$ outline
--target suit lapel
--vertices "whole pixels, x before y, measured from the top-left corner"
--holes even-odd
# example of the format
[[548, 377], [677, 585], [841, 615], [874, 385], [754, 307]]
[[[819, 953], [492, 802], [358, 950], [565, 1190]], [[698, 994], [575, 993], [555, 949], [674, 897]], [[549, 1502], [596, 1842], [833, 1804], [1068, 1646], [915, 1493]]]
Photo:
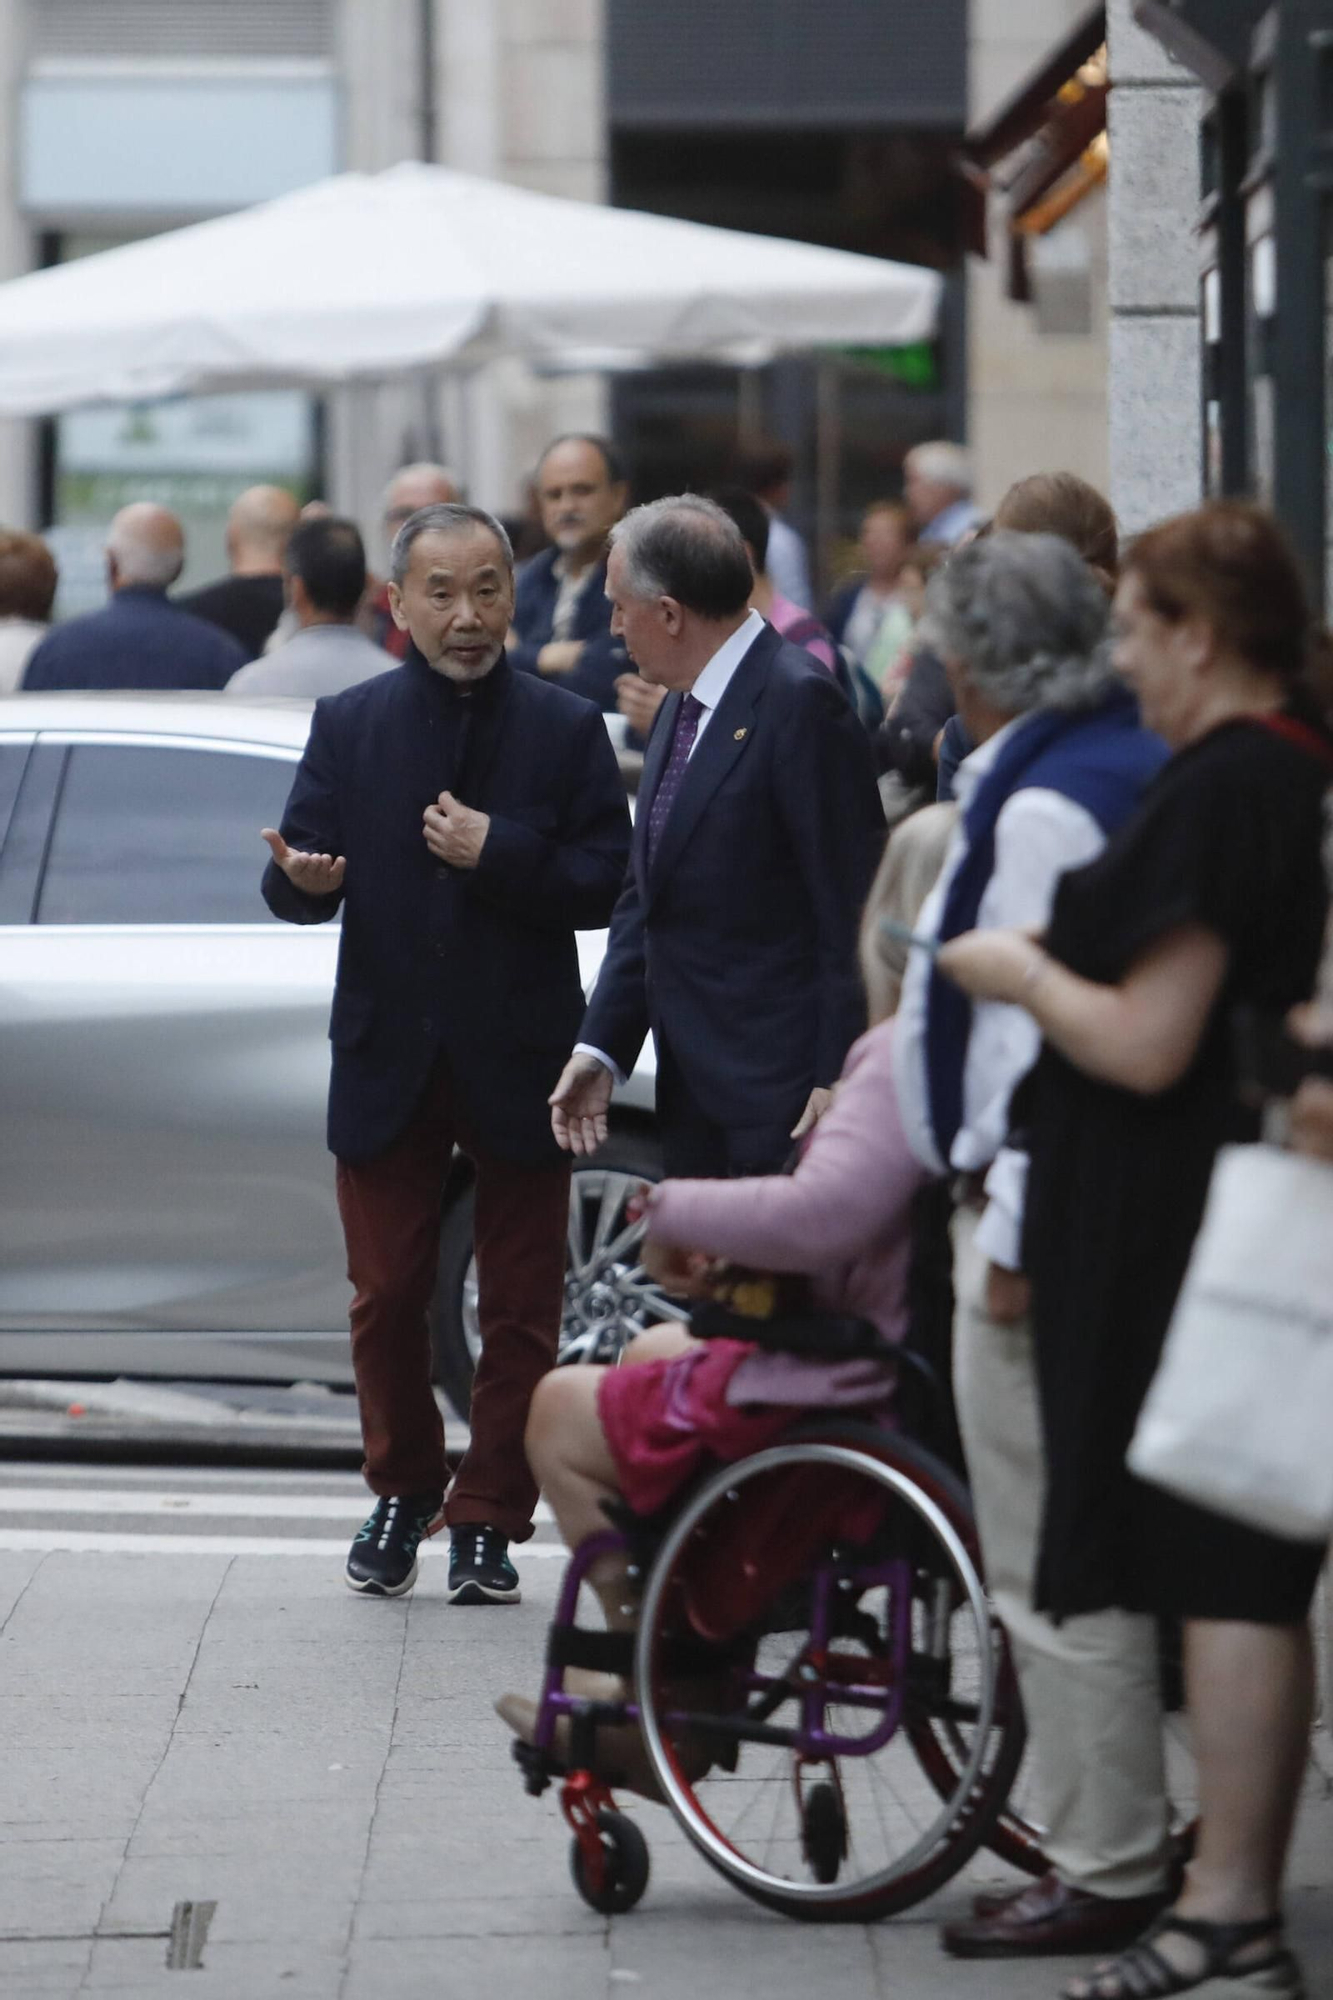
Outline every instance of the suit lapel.
[[743, 657], [694, 750], [662, 832], [646, 884], [650, 891], [663, 879], [682, 850], [717, 789], [752, 742], [756, 709], [773, 648], [761, 634]]

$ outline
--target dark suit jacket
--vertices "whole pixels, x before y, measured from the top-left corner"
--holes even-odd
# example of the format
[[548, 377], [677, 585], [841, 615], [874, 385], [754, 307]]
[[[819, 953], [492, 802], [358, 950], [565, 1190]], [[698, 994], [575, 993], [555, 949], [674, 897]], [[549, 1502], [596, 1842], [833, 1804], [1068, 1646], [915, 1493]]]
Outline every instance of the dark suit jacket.
[[[615, 678], [632, 669], [623, 642], [610, 636], [610, 604], [605, 595], [606, 565], [602, 561], [588, 573], [578, 599], [570, 638], [584, 642], [584, 652], [572, 673], [555, 677], [556, 684], [596, 702], [604, 711], [616, 710]], [[511, 663], [525, 672], [537, 673], [537, 654], [550, 640], [559, 584], [553, 570], [560, 551], [553, 548], [543, 551], [521, 567], [516, 584], [514, 627], [522, 643], [510, 652]]]
[[[344, 917], [330, 1032], [333, 1048], [328, 1141], [335, 1155], [358, 1162], [384, 1151], [407, 1125], [437, 1054], [444, 1052], [480, 1145], [503, 1158], [534, 1165], [557, 1157], [546, 1102], [575, 1039], [583, 1007], [574, 930], [605, 925], [625, 876], [630, 823], [623, 783], [601, 714], [580, 698], [498, 663], [474, 696], [461, 770], [455, 773], [462, 703], [413, 648], [401, 668], [320, 700], [283, 819], [282, 834], [293, 847], [346, 856], [343, 890], [321, 898], [300, 893], [273, 862], [264, 872], [263, 893], [274, 914], [297, 923], [327, 921], [342, 903]], [[465, 871], [436, 862], [423, 843], [422, 814], [446, 787], [492, 818], [478, 868]]]
[[868, 739], [827, 670], [766, 626], [742, 660], [690, 760], [650, 868], [646, 842], [652, 799], [667, 759], [680, 695], [664, 702], [647, 747], [630, 876], [613, 918], [609, 948], [579, 1036], [630, 1071], [649, 1028], [666, 1041], [693, 1096], [731, 1133], [791, 1127], [814, 1085], [834, 1083], [865, 1016], [855, 948], [860, 914], [883, 845], [884, 828]]
[[151, 689], [220, 690], [249, 657], [234, 638], [171, 604], [163, 591], [132, 585], [117, 592], [104, 607], [54, 627], [30, 654], [22, 681], [24, 690], [113, 689]]

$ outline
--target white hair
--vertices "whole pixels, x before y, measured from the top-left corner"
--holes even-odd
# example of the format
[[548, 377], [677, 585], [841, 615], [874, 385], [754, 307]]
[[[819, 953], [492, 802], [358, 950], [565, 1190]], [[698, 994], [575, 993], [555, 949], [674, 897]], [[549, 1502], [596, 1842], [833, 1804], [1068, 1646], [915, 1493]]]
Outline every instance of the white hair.
[[961, 495], [970, 495], [972, 490], [972, 474], [969, 456], [963, 446], [950, 441], [926, 441], [906, 453], [905, 464], [922, 478], [936, 484], [956, 490]]
[[155, 589], [165, 589], [177, 579], [184, 565], [184, 545], [163, 545], [130, 524], [116, 519], [109, 529], [106, 545], [109, 555], [114, 558], [120, 585], [136, 584]]

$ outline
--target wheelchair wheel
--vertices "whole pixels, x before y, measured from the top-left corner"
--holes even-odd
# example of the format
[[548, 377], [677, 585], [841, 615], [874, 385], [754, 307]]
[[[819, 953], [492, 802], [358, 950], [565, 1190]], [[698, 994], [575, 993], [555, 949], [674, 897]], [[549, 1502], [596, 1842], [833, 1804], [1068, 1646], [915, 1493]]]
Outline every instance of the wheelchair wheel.
[[[984, 1841], [999, 1814], [1024, 1748], [1018, 1705], [998, 1698], [1007, 1659], [980, 1582], [967, 1500], [953, 1474], [919, 1446], [865, 1427], [842, 1425], [811, 1430], [712, 1476], [693, 1495], [659, 1549], [645, 1585], [636, 1651], [636, 1688], [647, 1752], [670, 1809], [705, 1859], [753, 1899], [796, 1918], [865, 1922], [910, 1907], [946, 1882]], [[919, 1747], [945, 1730], [956, 1764], [924, 1763]]]
[[626, 1913], [639, 1902], [647, 1886], [650, 1869], [649, 1852], [644, 1836], [635, 1821], [615, 1809], [603, 1808], [596, 1813], [602, 1853], [601, 1880], [595, 1884], [580, 1840], [576, 1836], [570, 1847], [570, 1869], [580, 1896], [597, 1912], [610, 1915]]

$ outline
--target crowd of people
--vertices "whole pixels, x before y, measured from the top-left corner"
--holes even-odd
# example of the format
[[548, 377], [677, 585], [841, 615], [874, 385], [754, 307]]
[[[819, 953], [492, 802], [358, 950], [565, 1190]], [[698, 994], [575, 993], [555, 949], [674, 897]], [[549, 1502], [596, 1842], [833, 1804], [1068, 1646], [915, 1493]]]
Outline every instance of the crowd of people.
[[[801, 540], [782, 515], [791, 465], [775, 452], [744, 482], [631, 507], [624, 465], [608, 441], [555, 439], [533, 480], [545, 546], [517, 568], [510, 533], [437, 465], [405, 467], [385, 492], [388, 577], [372, 578], [355, 524], [259, 487], [235, 503], [225, 582], [172, 602], [184, 550], [179, 523], [157, 506], [124, 509], [108, 535], [109, 606], [43, 634], [56, 575], [34, 537], [0, 537], [0, 677], [32, 687], [181, 684], [322, 699], [263, 883], [274, 914], [301, 923], [342, 916], [329, 1122], [351, 1273], [353, 1354], [375, 1508], [350, 1551], [347, 1582], [372, 1598], [412, 1588], [421, 1541], [448, 1523], [452, 1603], [513, 1603], [540, 1484], [571, 1546], [603, 1525], [608, 1500], [656, 1513], [704, 1461], [738, 1458], [830, 1401], [892, 1412], [896, 1347], [911, 1334], [909, 1268], [932, 1267], [952, 1322], [946, 1353], [990, 1593], [1008, 1635], [1027, 1714], [1047, 1873], [945, 1927], [943, 1945], [960, 1958], [1112, 1953], [1067, 2000], [1146, 2000], [1181, 1992], [1300, 2000], [1301, 1974], [1282, 1932], [1282, 1885], [1313, 1708], [1310, 1605], [1327, 1549], [1242, 1525], [1134, 1477], [1125, 1459], [1163, 1349], [1222, 1145], [1257, 1133], [1230, 1026], [1241, 1006], [1308, 1044], [1333, 1042], [1326, 822], [1333, 758], [1316, 623], [1296, 562], [1270, 515], [1248, 502], [1214, 502], [1148, 530], [1122, 552], [1110, 504], [1071, 473], [1024, 478], [982, 519], [959, 447], [929, 442], [906, 455], [902, 496], [871, 505], [860, 524], [861, 570], [815, 615]], [[665, 1179], [643, 1193], [648, 1272], [698, 1314], [640, 1335], [617, 1368], [556, 1371], [570, 1166], [606, 1141], [613, 1093], [652, 1034]], [[449, 1481], [425, 1320], [437, 1269], [439, 1192], [457, 1148], [473, 1161], [482, 1340], [467, 1457]], [[808, 1313], [863, 1319], [877, 1340], [870, 1361], [764, 1356], [717, 1288], [735, 1266], [810, 1280]], [[1187, 1842], [1172, 1825], [1163, 1755], [1163, 1633], [1181, 1632], [1200, 1814]], [[1310, 1076], [1291, 1103], [1290, 1143], [1333, 1159], [1333, 1085]], [[635, 1617], [623, 1559], [609, 1554], [590, 1574], [613, 1627]], [[603, 711], [645, 752], [633, 828]], [[608, 953], [585, 1003], [574, 933], [606, 924]], [[607, 1735], [608, 1771], [633, 1785], [643, 1765], [630, 1731]], [[498, 1703], [512, 1729], [531, 1736], [535, 1704], [515, 1692]]]

